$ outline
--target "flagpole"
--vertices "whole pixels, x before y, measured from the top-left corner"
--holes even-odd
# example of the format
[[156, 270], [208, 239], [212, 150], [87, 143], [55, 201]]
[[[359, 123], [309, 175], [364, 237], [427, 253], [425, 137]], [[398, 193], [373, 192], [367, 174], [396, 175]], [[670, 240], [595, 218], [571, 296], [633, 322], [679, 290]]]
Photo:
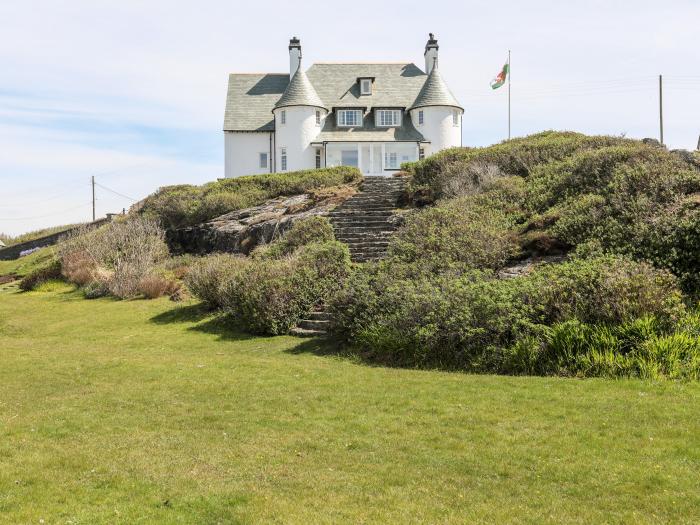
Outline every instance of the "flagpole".
[[508, 54], [508, 140], [512, 139], [511, 138], [511, 52], [509, 49]]

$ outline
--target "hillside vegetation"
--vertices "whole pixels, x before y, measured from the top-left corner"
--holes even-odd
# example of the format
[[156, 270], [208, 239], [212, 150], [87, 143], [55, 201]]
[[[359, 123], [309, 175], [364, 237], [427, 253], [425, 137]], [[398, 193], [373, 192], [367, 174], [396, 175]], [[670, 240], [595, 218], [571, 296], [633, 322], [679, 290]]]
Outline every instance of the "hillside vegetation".
[[76, 224], [72, 224], [56, 226], [33, 231], [27, 232], [20, 235], [14, 236], [2, 233], [0, 233], [0, 241], [4, 242], [8, 246], [9, 246], [37, 239], [56, 233], [75, 228], [81, 225], [80, 223]]
[[[700, 318], [696, 310], [700, 282], [700, 171], [696, 156], [668, 151], [657, 145], [615, 137], [588, 137], [580, 134], [548, 132], [485, 148], [449, 150], [404, 168], [412, 174], [412, 196], [417, 203], [432, 205], [411, 215], [391, 243], [388, 260], [356, 269], [331, 304], [338, 334], [367, 352], [367, 358], [408, 366], [435, 366], [496, 373], [665, 377], [693, 379], [700, 378]], [[531, 269], [522, 278], [504, 279], [501, 272], [511, 264], [532, 257], [554, 261]]]
[[258, 205], [271, 198], [307, 193], [318, 189], [357, 183], [362, 179], [362, 174], [354, 167], [334, 167], [321, 169], [249, 176], [227, 179], [223, 179], [200, 186], [186, 185], [167, 186], [160, 189], [140, 203], [135, 210], [143, 216], [157, 220], [163, 228], [177, 228], [196, 225], [229, 212]]

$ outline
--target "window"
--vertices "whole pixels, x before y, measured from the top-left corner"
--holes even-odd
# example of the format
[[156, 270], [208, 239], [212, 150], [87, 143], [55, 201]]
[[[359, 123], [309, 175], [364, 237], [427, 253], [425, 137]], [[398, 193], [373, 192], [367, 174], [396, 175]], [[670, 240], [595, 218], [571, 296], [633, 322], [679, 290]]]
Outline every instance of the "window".
[[318, 109], [315, 113], [316, 123], [317, 127], [321, 125], [321, 113]]
[[362, 126], [362, 110], [338, 110], [338, 126], [345, 127]]
[[425, 148], [421, 147], [419, 149], [419, 160], [423, 160], [425, 157]]
[[350, 150], [341, 150], [341, 165], [346, 166], [358, 167], [358, 149], [354, 149]]
[[267, 168], [268, 166], [268, 154], [267, 152], [263, 152], [259, 154], [259, 167], [262, 168]]
[[457, 110], [453, 110], [453, 126], [457, 127], [458, 125], [459, 127], [459, 113]]
[[321, 164], [321, 149], [316, 149], [315, 156], [315, 165], [316, 169], [320, 169], [322, 167]]
[[362, 79], [360, 80], [361, 92], [360, 90], [361, 95], [371, 95], [372, 93], [372, 79], [367, 78], [366, 79]]
[[398, 169], [399, 167], [398, 156], [397, 152], [385, 152], [385, 169]]
[[418, 123], [419, 125], [423, 125], [424, 123], [424, 112], [423, 110], [419, 110], [418, 115]]
[[281, 151], [281, 171], [286, 171], [287, 169], [287, 148], [282, 146]]
[[401, 110], [377, 110], [377, 126], [384, 127], [396, 127], [401, 125]]
[[282, 110], [280, 114], [280, 122], [282, 125], [286, 124], [286, 111], [284, 110]]

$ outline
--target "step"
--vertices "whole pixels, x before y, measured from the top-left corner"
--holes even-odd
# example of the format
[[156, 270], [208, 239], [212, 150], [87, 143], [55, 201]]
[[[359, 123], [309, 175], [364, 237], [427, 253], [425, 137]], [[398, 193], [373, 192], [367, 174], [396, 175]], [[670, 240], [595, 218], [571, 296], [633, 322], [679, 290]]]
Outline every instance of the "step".
[[306, 319], [317, 321], [330, 321], [331, 317], [332, 316], [328, 313], [323, 311], [314, 311], [307, 314]]
[[363, 217], [343, 217], [341, 218], [335, 218], [330, 222], [336, 226], [359, 225], [391, 225], [392, 223], [387, 220], [381, 220], [381, 218]]
[[327, 335], [327, 332], [320, 330], [311, 330], [295, 327], [290, 330], [289, 334], [299, 337], [322, 337]]
[[333, 218], [340, 217], [370, 216], [377, 217], [388, 217], [394, 214], [392, 211], [376, 210], [347, 210], [343, 211], [334, 211], [329, 213], [328, 216]]
[[373, 233], [378, 232], [391, 232], [395, 230], [395, 228], [383, 227], [368, 227], [370, 228], [351, 226], [353, 227], [344, 227], [335, 229], [335, 235], [337, 239], [343, 238], [349, 236], [358, 236], [369, 232]]
[[303, 319], [298, 323], [297, 327], [307, 330], [326, 331], [330, 328], [330, 320], [319, 320]]

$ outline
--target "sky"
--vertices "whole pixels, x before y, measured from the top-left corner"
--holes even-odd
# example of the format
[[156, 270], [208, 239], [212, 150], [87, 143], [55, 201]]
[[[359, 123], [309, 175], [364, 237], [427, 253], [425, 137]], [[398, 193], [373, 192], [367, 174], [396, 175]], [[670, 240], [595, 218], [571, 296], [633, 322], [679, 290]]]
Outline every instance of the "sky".
[[305, 69], [317, 61], [410, 61], [423, 68], [423, 52], [429, 31], [439, 39], [441, 73], [464, 108], [463, 144], [481, 147], [507, 138], [507, 90], [491, 91], [489, 84], [512, 50], [512, 131], [514, 137], [549, 129], [629, 136], [633, 138], [658, 137], [658, 74], [664, 74], [664, 141], [672, 148], [695, 149], [700, 133], [700, 47], [696, 24], [700, 17], [700, 2], [693, 0], [648, 1], [546, 0], [483, 2], [460, 0], [401, 1], [270, 0], [266, 2], [147, 0], [2, 0], [0, 10], [0, 232], [13, 235], [43, 227], [89, 220], [92, 214], [90, 176], [96, 176], [97, 216], [120, 211], [164, 185], [185, 183], [200, 184], [223, 176], [223, 113], [229, 72], [288, 72], [288, 39], [297, 35], [302, 41]]

